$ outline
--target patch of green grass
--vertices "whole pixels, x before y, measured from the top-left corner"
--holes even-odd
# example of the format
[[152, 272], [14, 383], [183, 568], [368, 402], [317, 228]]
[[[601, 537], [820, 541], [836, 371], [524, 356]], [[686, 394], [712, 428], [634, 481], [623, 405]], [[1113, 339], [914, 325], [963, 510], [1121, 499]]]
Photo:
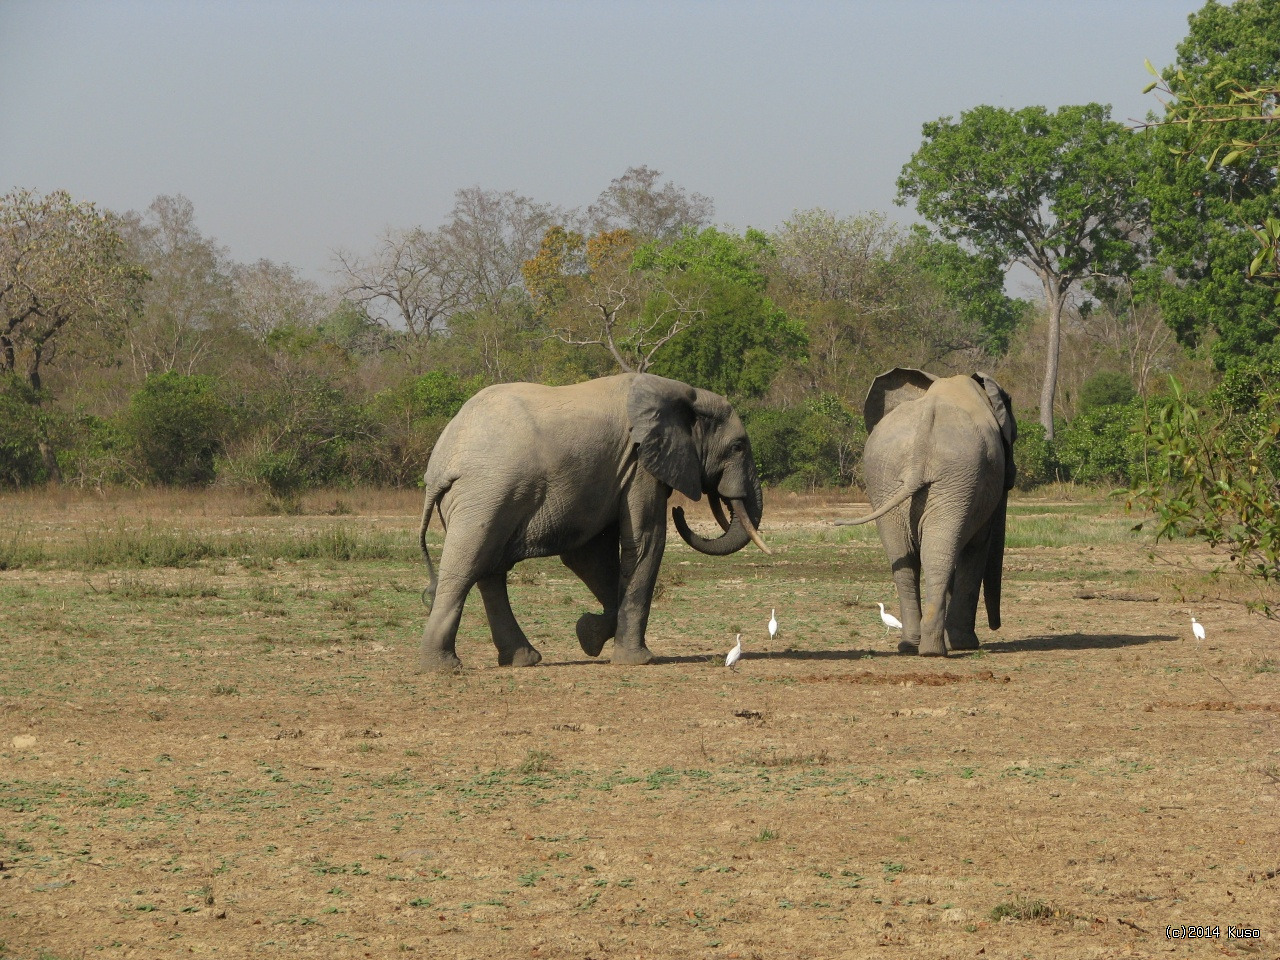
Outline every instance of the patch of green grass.
[[1037, 921], [1065, 917], [1063, 912], [1038, 899], [1017, 898], [998, 905], [991, 910], [989, 915], [990, 919], [998, 922], [1006, 919], [1017, 921]]

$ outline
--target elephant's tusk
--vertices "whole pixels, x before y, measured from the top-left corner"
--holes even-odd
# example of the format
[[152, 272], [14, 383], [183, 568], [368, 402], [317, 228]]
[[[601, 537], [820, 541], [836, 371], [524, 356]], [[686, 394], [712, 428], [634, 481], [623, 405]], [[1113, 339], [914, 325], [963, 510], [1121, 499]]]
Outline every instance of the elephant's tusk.
[[735, 511], [735, 519], [742, 523], [751, 540], [765, 553], [771, 555], [772, 552], [762, 539], [752, 523], [746, 510], [744, 509], [739, 513]]
[[717, 522], [723, 531], [728, 531], [730, 524], [729, 520], [725, 516], [721, 499], [716, 493], [711, 492], [708, 497], [710, 509]]

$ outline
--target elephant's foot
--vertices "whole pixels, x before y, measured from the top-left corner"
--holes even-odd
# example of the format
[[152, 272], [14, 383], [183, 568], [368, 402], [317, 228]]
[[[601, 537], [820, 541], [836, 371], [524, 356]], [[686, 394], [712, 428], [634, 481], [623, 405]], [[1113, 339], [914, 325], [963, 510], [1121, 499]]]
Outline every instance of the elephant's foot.
[[462, 669], [462, 663], [453, 651], [424, 651], [420, 652], [418, 660], [418, 672], [432, 672], [443, 673], [459, 671]]
[[947, 643], [952, 651], [970, 651], [979, 649], [979, 641], [975, 631], [962, 631], [948, 632]]
[[655, 658], [647, 646], [642, 644], [632, 647], [615, 644], [611, 659], [612, 664], [625, 665], [639, 665], [651, 663]]
[[919, 645], [918, 641], [912, 642], [904, 639], [899, 641], [897, 648], [898, 653], [904, 655], [916, 655], [919, 651]]
[[578, 640], [582, 649], [588, 656], [595, 657], [599, 656], [606, 642], [616, 634], [617, 615], [584, 613], [577, 622], [576, 629]]
[[542, 656], [538, 650], [531, 645], [515, 648], [512, 652], [499, 652], [499, 666], [527, 667], [534, 666], [542, 660]]
[[947, 657], [947, 653], [946, 646], [939, 640], [935, 643], [930, 643], [922, 641], [918, 650], [918, 655], [922, 657]]

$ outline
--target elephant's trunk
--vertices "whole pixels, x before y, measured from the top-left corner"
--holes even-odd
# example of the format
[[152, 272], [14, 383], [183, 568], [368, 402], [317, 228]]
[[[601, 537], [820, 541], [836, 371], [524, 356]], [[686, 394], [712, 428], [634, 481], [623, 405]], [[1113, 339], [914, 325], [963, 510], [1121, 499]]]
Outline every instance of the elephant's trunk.
[[713, 492], [709, 497], [712, 511], [725, 532], [719, 538], [711, 539], [702, 537], [691, 530], [686, 522], [683, 509], [679, 507], [673, 508], [673, 519], [678, 533], [687, 544], [702, 553], [714, 556], [723, 556], [742, 550], [748, 542], [753, 542], [766, 554], [772, 553], [758, 533], [757, 526], [762, 516], [763, 508], [762, 492], [757, 481], [753, 486], [752, 503], [742, 499], [730, 499], [729, 503], [732, 520], [727, 523], [720, 510], [720, 498]]

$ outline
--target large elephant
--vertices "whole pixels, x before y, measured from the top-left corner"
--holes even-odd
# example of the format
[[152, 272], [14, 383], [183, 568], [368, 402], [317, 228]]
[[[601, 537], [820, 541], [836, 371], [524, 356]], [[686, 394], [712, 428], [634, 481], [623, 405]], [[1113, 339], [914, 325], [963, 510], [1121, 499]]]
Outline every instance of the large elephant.
[[[604, 610], [580, 616], [576, 636], [587, 655], [598, 656], [608, 638], [615, 638], [612, 662], [637, 665], [654, 659], [644, 640], [652, 597], [666, 541], [667, 502], [673, 488], [696, 502], [706, 492], [711, 510], [724, 533], [712, 540], [691, 532], [679, 507], [673, 511], [676, 528], [688, 544], [709, 555], [728, 555], [752, 541], [768, 552], [757, 531], [764, 503], [748, 437], [737, 414], [722, 396], [656, 375], [627, 373], [559, 388], [519, 382], [488, 387], [469, 400], [443, 431], [427, 467], [420, 542], [431, 578], [432, 605], [420, 648], [419, 668], [449, 670], [461, 665], [454, 646], [463, 604], [472, 586], [479, 584], [500, 665], [530, 666], [542, 660], [511, 613], [506, 576], [515, 563], [532, 557], [556, 555], [587, 585]], [[437, 577], [426, 544], [426, 530], [437, 505], [446, 533]], [[721, 502], [728, 502], [731, 518], [726, 518]]]
[[919, 370], [898, 367], [875, 378], [863, 408], [869, 434], [864, 453], [865, 481], [874, 512], [850, 523], [876, 522], [891, 568], [900, 603], [903, 634], [899, 652], [945, 657], [948, 650], [970, 650], [979, 647], [974, 627], [981, 587], [991, 630], [999, 629], [1007, 496], [1015, 480], [1013, 447], [1018, 432], [1008, 393], [984, 373], [940, 379]]

